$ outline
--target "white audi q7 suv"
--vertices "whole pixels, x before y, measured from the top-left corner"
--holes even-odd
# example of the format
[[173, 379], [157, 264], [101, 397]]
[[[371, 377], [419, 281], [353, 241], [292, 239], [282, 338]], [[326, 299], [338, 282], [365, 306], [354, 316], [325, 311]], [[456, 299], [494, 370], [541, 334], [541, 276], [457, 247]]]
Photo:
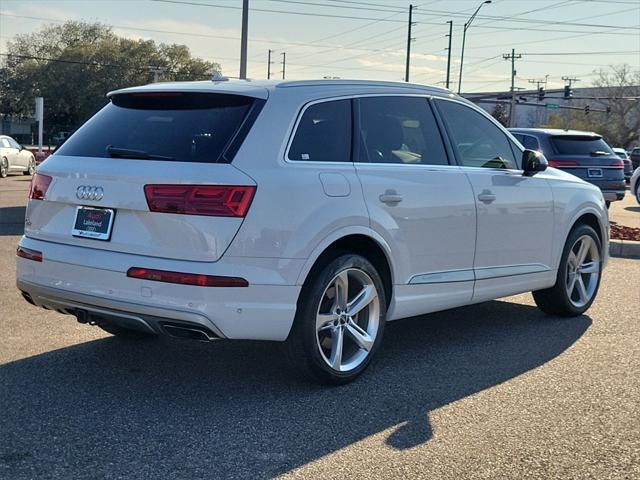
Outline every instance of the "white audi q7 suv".
[[531, 291], [538, 306], [550, 315], [581, 315], [593, 303], [608, 254], [608, 215], [600, 189], [571, 175], [549, 167], [541, 154], [527, 150], [485, 112], [447, 90], [411, 84], [362, 81], [324, 80], [267, 82], [229, 81], [154, 84], [111, 92], [108, 103], [39, 167], [31, 186], [23, 236], [17, 251], [17, 284], [27, 302], [66, 314], [120, 336], [158, 334], [199, 339], [249, 339], [283, 341], [290, 362], [324, 382], [345, 383], [362, 373], [380, 345], [388, 321]]

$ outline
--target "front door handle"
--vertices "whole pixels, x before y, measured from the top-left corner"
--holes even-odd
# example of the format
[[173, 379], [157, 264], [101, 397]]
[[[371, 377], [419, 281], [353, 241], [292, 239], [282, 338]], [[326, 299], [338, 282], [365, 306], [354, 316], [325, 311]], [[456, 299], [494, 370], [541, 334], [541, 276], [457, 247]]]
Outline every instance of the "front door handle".
[[489, 204], [496, 200], [496, 195], [494, 194], [489, 190], [483, 190], [477, 197], [480, 201], [486, 204]]
[[379, 198], [380, 201], [386, 204], [396, 204], [402, 201], [403, 198], [401, 194], [400, 196], [395, 190], [386, 190], [385, 193], [380, 195]]

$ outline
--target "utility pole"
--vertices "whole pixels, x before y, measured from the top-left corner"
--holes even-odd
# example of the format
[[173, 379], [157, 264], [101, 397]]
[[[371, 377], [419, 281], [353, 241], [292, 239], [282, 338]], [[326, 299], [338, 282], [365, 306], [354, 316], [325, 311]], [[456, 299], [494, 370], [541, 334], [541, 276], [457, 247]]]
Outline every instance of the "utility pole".
[[448, 41], [448, 45], [447, 52], [448, 50], [447, 63], [446, 86], [447, 89], [451, 88], [450, 87], [450, 73], [451, 57], [452, 35], [453, 21], [447, 21], [448, 24], [449, 22], [449, 34], [447, 35], [449, 39]]
[[407, 41], [406, 58], [405, 82], [409, 82], [410, 68], [410, 52], [411, 42], [414, 40], [411, 35], [413, 23], [412, 18], [412, 12], [415, 7], [411, 4], [409, 6], [408, 29]]
[[516, 119], [515, 114], [516, 99], [515, 80], [516, 73], [515, 64], [515, 60], [521, 58], [522, 56], [521, 54], [515, 55], [515, 49], [512, 49], [511, 54], [503, 54], [503, 58], [506, 60], [511, 60], [511, 102], [509, 118], [509, 126], [514, 128]]
[[272, 63], [271, 59], [271, 55], [273, 51], [270, 48], [268, 51], [268, 63], [267, 74], [267, 78], [269, 81], [271, 74], [271, 67]]
[[165, 67], [153, 66], [148, 66], [149, 71], [154, 74], [153, 84], [154, 83], [158, 83], [159, 81], [159, 76], [163, 73], [164, 73], [166, 69]]
[[282, 63], [281, 61], [282, 67], [282, 77], [283, 81], [285, 79], [286, 61], [286, 52], [282, 52]]
[[240, 79], [247, 79], [247, 55], [248, 33], [248, 20], [249, 0], [243, 0], [242, 13], [242, 22], [241, 41], [240, 64], [240, 71], [239, 75]]

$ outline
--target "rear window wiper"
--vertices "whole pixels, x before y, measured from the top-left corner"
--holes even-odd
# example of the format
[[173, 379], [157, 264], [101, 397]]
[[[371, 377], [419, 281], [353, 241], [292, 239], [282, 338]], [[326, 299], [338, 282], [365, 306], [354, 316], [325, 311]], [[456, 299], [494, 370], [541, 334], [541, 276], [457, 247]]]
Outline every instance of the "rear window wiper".
[[106, 147], [106, 151], [111, 157], [120, 158], [142, 159], [159, 160], [173, 160], [173, 157], [153, 154], [140, 150], [116, 147], [110, 145]]
[[598, 156], [607, 156], [611, 155], [607, 152], [603, 151], [592, 151], [591, 153], [590, 151], [590, 155], [595, 157]]

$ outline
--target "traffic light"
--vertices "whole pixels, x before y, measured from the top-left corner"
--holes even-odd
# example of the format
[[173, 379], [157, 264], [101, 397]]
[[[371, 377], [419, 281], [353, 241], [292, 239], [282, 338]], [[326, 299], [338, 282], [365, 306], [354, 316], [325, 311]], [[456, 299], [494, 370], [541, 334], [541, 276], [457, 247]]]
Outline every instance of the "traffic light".
[[565, 85], [564, 90], [564, 98], [571, 98], [573, 95], [573, 91], [569, 85]]
[[590, 107], [591, 106], [587, 105], [584, 107], [585, 115], [588, 115], [590, 112]]
[[544, 87], [539, 87], [538, 90], [538, 101], [542, 101], [544, 99], [545, 95], [545, 91]]

